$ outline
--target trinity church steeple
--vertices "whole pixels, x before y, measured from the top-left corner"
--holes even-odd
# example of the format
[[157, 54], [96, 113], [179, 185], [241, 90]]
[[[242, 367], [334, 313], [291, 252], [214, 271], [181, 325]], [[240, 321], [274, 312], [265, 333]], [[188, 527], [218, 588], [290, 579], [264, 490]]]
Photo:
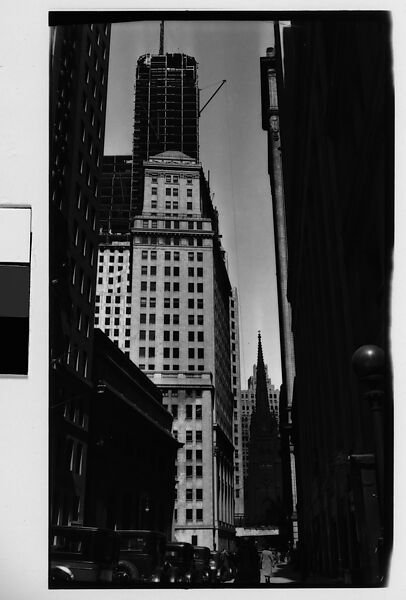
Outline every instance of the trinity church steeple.
[[279, 435], [276, 417], [270, 410], [269, 406], [266, 373], [263, 356], [261, 336], [259, 331], [258, 338], [256, 405], [251, 417], [247, 487], [245, 494], [246, 502], [246, 525], [269, 525], [278, 526], [283, 513], [282, 504], [282, 478]]

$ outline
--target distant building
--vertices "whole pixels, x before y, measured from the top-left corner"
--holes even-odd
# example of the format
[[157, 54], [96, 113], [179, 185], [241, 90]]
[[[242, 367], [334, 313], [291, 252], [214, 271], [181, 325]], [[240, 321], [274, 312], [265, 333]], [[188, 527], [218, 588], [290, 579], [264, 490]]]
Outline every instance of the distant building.
[[258, 353], [256, 379], [256, 388], [255, 407], [251, 415], [249, 445], [249, 454], [247, 484], [245, 491], [245, 526], [279, 526], [284, 519], [281, 457], [277, 421], [274, 413], [270, 411], [267, 383], [262, 351], [261, 338], [259, 333], [258, 340]]
[[[338, 14], [310, 21], [294, 22], [282, 32], [276, 27], [276, 54], [273, 50], [262, 60], [267, 73], [267, 85], [278, 92], [279, 102], [271, 101], [269, 133], [273, 140], [270, 170], [285, 187], [286, 250], [289, 254], [287, 297], [291, 304], [296, 366], [292, 420], [297, 473], [297, 505], [301, 553], [311, 571], [339, 578], [348, 584], [377, 586], [385, 582], [392, 546], [393, 516], [393, 404], [390, 359], [389, 326], [390, 287], [393, 245], [394, 120], [390, 14], [382, 12], [345, 18]], [[373, 344], [385, 350], [386, 360], [381, 372], [371, 377], [369, 395], [357, 379], [351, 365], [353, 353], [365, 344]], [[369, 400], [378, 403], [372, 415]], [[383, 433], [376, 431], [377, 421], [381, 424]]]
[[[256, 403], [257, 371], [257, 365], [253, 365], [253, 375], [248, 378], [248, 389], [241, 391], [241, 427], [242, 453], [242, 459], [243, 477], [246, 478], [248, 474], [249, 448], [251, 415], [255, 409]], [[265, 372], [268, 400], [270, 412], [274, 414], [277, 424], [279, 424], [279, 390], [272, 384], [271, 379], [268, 375], [268, 365], [264, 366]]]
[[244, 493], [243, 460], [241, 402], [240, 350], [239, 321], [239, 309], [237, 288], [233, 288], [230, 300], [230, 330], [231, 340], [230, 344], [231, 352], [231, 387], [233, 395], [233, 429], [234, 451], [234, 496], [235, 524], [239, 523], [243, 519], [244, 511]]
[[50, 410], [50, 497], [52, 522], [58, 524], [83, 523], [84, 515], [90, 396], [92, 392], [91, 377], [93, 362], [93, 318], [96, 282], [97, 252], [97, 207], [103, 155], [110, 34], [110, 24], [56, 26], [51, 28], [50, 81], [50, 290], [50, 386], [49, 390]]

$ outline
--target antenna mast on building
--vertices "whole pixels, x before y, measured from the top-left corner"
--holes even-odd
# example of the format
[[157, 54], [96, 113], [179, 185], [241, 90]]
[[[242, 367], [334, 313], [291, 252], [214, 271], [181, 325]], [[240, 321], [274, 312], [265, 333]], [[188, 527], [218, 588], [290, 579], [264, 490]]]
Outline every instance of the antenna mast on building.
[[162, 20], [160, 24], [160, 40], [159, 51], [159, 55], [163, 55], [164, 53], [164, 21]]

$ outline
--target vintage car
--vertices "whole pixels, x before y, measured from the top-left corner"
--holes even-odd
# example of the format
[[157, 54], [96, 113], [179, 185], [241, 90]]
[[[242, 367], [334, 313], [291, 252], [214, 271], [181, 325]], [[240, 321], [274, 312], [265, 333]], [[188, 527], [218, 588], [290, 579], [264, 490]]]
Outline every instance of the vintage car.
[[111, 530], [78, 526], [50, 526], [50, 566], [49, 579], [50, 587], [73, 587], [77, 584], [93, 584], [97, 587], [111, 584], [114, 572], [118, 564], [119, 550], [119, 537], [117, 533]]
[[197, 577], [195, 568], [193, 547], [190, 543], [182, 542], [169, 542], [166, 547], [163, 578], [163, 583], [194, 583]]
[[210, 565], [211, 553], [209, 547], [197, 546], [193, 546], [193, 553], [195, 569], [195, 581], [201, 583], [208, 583], [210, 580]]
[[210, 582], [213, 583], [228, 581], [234, 578], [236, 574], [236, 566], [232, 554], [226, 551], [218, 552], [220, 551], [211, 551], [210, 555], [211, 555], [209, 563], [210, 573]]
[[118, 533], [120, 537], [120, 553], [118, 566], [114, 574], [114, 581], [123, 585], [138, 582], [160, 582], [162, 578], [166, 541], [164, 534], [157, 532], [145, 530], [119, 530]]

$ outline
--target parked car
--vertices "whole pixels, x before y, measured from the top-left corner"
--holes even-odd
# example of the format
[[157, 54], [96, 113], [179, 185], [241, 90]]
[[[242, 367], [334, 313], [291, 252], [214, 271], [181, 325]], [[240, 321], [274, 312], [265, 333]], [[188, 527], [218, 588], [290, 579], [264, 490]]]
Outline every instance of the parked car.
[[166, 544], [166, 539], [163, 533], [145, 530], [119, 530], [118, 533], [120, 537], [120, 553], [118, 566], [114, 574], [114, 581], [124, 585], [133, 582], [156, 582], [161, 581], [164, 564], [164, 559]]
[[228, 581], [235, 577], [236, 571], [235, 561], [231, 553], [224, 550], [221, 552], [215, 551], [211, 551], [211, 556], [209, 564], [210, 570], [210, 582], [213, 583]]
[[211, 555], [209, 547], [197, 546], [193, 546], [193, 553], [195, 569], [195, 581], [201, 583], [206, 583], [210, 581], [210, 561]]
[[193, 583], [196, 579], [196, 572], [193, 553], [193, 547], [190, 543], [182, 542], [171, 542], [166, 545], [165, 560], [163, 578], [163, 583]]
[[217, 583], [221, 581], [221, 569], [220, 571], [221, 564], [221, 560], [220, 553], [216, 551], [210, 551], [209, 570], [209, 579], [210, 583]]
[[50, 526], [50, 587], [68, 587], [77, 583], [84, 583], [107, 584], [113, 581], [113, 573], [117, 566], [119, 554], [119, 535], [114, 531], [90, 527], [74, 526]]

